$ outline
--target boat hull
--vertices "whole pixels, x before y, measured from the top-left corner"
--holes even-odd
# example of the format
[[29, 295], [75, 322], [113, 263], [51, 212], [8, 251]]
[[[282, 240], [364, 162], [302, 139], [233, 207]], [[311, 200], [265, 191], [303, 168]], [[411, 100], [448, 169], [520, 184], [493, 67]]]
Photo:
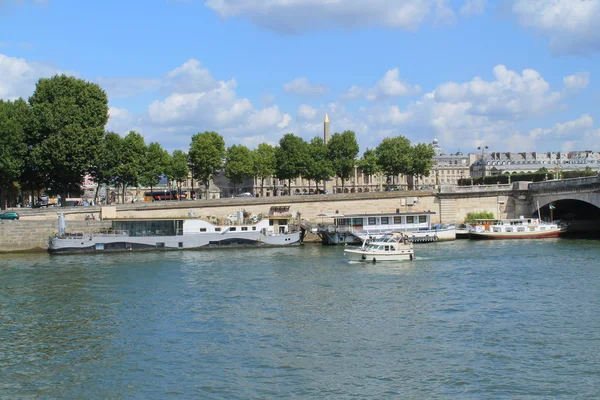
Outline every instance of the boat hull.
[[400, 252], [391, 254], [380, 253], [370, 252], [363, 251], [359, 249], [353, 250], [349, 249], [344, 251], [344, 253], [348, 260], [348, 261], [361, 262], [388, 262], [409, 261], [414, 259], [414, 252], [412, 249], [408, 250], [404, 250]]
[[285, 234], [271, 235], [265, 235], [259, 232], [249, 232], [245, 233], [234, 233], [222, 234], [214, 233], [171, 236], [147, 236], [137, 237], [114, 235], [87, 235], [56, 237], [50, 237], [48, 252], [54, 254], [95, 253], [141, 251], [161, 251], [194, 250], [217, 248], [256, 247], [270, 247], [291, 246], [301, 244], [301, 233], [297, 232]]
[[560, 228], [550, 230], [530, 232], [469, 232], [470, 239], [479, 240], [492, 240], [515, 239], [532, 239], [555, 238], [559, 237], [560, 233], [565, 231], [561, 228]]

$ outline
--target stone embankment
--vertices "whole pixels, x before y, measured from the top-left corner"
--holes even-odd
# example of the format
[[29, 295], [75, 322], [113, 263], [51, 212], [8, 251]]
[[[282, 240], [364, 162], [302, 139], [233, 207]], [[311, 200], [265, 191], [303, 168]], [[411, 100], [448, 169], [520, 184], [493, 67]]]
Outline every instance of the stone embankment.
[[[16, 221], [0, 220], [0, 253], [17, 252], [47, 251], [49, 236], [57, 232], [57, 219], [52, 220], [20, 220]], [[92, 233], [111, 226], [111, 221], [71, 221], [68, 226], [70, 232]]]

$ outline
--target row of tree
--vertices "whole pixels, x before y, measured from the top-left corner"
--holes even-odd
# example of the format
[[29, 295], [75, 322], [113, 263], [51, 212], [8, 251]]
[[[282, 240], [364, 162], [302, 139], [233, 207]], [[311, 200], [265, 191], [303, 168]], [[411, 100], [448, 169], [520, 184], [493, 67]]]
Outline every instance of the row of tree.
[[431, 168], [434, 151], [430, 145], [420, 144], [412, 146], [409, 140], [401, 136], [385, 139], [374, 149], [369, 149], [358, 159], [359, 148], [354, 131], [336, 132], [326, 144], [320, 136], [307, 141], [291, 133], [285, 134], [276, 147], [263, 142], [253, 151], [242, 145], [233, 145], [226, 148], [224, 138], [214, 131], [193, 134], [188, 152], [176, 150], [170, 154], [155, 142], [146, 145], [143, 137], [133, 130], [124, 137], [104, 130], [108, 119], [108, 99], [105, 91], [96, 84], [72, 77], [59, 75], [39, 80], [30, 100], [0, 101], [0, 196], [17, 191], [47, 191], [66, 199], [68, 193], [78, 193], [84, 176], [90, 174], [96, 183], [117, 186], [123, 190], [123, 196], [127, 187], [140, 185], [153, 188], [163, 176], [180, 185], [190, 176], [201, 183], [206, 193], [215, 174], [222, 170], [234, 186], [251, 177], [260, 181], [263, 191], [265, 179], [275, 177], [289, 182], [299, 176], [314, 182], [317, 190], [320, 184], [333, 176], [340, 177], [343, 186], [358, 165], [366, 175], [384, 174], [392, 178], [402, 174], [409, 176], [427, 176]]

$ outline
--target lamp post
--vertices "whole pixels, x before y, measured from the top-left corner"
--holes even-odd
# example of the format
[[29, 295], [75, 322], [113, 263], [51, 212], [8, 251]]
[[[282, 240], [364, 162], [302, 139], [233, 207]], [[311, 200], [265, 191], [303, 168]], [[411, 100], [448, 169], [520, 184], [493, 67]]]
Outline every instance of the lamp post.
[[482, 185], [483, 183], [483, 182], [485, 174], [485, 169], [484, 154], [484, 150], [489, 148], [488, 147], [487, 145], [482, 145], [477, 147], [478, 150], [481, 150], [481, 159], [480, 163], [482, 170], [481, 169]]

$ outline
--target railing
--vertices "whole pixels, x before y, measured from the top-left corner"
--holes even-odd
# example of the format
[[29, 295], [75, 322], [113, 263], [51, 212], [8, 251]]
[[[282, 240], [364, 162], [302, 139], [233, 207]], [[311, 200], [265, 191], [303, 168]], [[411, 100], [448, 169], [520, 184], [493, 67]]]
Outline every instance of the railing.
[[591, 176], [593, 177], [588, 177], [572, 178], [560, 180], [553, 180], [537, 182], [533, 182], [529, 184], [528, 189], [533, 191], [554, 190], [558, 191], [562, 190], [571, 189], [584, 186], [600, 185], [600, 176]]
[[440, 188], [440, 193], [468, 193], [472, 192], [474, 193], [496, 191], [508, 191], [513, 190], [513, 184], [495, 184], [491, 185], [484, 185], [462, 186], [450, 186], [452, 185], [444, 186], [442, 185]]

